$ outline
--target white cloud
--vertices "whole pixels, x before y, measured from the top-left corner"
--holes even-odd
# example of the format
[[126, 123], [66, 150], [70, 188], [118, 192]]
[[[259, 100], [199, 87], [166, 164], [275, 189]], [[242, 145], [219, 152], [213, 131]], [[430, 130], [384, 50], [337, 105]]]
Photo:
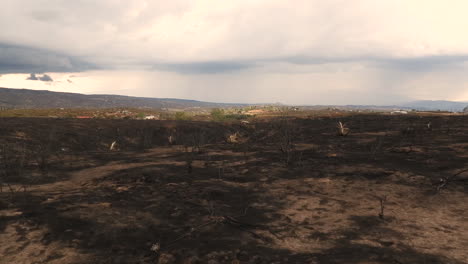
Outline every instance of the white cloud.
[[[241, 0], [231, 1], [195, 0], [136, 0], [132, 1], [110, 0], [28, 0], [16, 0], [3, 2], [0, 11], [0, 44], [18, 45], [50, 51], [52, 55], [18, 60], [25, 63], [32, 61], [36, 66], [42, 62], [53, 72], [57, 63], [62, 64], [60, 70], [69, 66], [69, 56], [101, 67], [103, 71], [88, 72], [90, 78], [60, 86], [55, 82], [48, 87], [86, 92], [91, 91], [165, 97], [178, 97], [217, 101], [309, 103], [388, 103], [410, 99], [467, 99], [466, 88], [468, 78], [464, 76], [468, 54], [467, 16], [468, 2], [464, 0], [379, 0], [295, 0], [291, 1], [269, 0]], [[4, 75], [0, 79], [0, 85], [11, 84]], [[18, 79], [14, 86], [27, 85]]]
[[257, 0], [217, 1], [208, 0], [190, 1], [120, 1], [110, 0], [92, 1], [88, 0], [76, 1], [17, 0], [4, 2], [0, 13], [0, 41], [29, 45], [61, 51], [71, 55], [85, 56], [104, 62], [133, 60], [144, 61], [192, 62], [218, 60], [249, 60], [261, 58], [279, 58], [291, 56], [328, 57], [410, 57], [440, 55], [455, 55], [468, 53], [468, 37], [465, 33], [468, 23], [465, 12], [468, 8], [468, 2], [461, 0], [412, 0], [358, 0], [354, 1], [332, 0], [297, 0], [293, 1]]

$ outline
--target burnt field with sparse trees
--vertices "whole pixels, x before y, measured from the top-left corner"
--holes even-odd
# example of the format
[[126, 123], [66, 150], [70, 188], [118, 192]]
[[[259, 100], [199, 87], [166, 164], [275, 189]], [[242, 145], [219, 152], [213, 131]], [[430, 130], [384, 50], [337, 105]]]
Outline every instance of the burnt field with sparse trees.
[[286, 116], [240, 122], [72, 119], [24, 118], [0, 118], [0, 263], [290, 263], [444, 263], [462, 264], [468, 261], [468, 115], [407, 115], [361, 114], [341, 116], [319, 116], [298, 118]]

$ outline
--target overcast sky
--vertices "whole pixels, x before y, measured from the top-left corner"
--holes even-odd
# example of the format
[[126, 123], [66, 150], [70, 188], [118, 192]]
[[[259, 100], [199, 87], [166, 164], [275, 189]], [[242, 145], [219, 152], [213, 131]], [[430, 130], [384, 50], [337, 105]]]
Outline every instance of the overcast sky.
[[0, 11], [0, 87], [40, 89], [86, 93], [103, 93], [155, 97], [171, 97], [223, 102], [244, 102], [248, 103], [279, 102], [290, 104], [391, 104], [421, 99], [468, 101], [468, 0], [260, 0], [131, 0], [2, 0]]

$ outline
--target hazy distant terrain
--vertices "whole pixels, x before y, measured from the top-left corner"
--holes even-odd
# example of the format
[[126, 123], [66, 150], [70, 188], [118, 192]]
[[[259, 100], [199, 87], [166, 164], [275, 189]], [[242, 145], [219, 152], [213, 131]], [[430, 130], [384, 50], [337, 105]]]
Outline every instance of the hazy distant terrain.
[[40, 90], [18, 89], [0, 88], [0, 107], [15, 108], [102, 108], [125, 107], [156, 108], [177, 108], [200, 107], [223, 107], [232, 106], [229, 104], [213, 103], [191, 100], [160, 98], [153, 98], [135, 97], [116, 95], [87, 95], [75, 93], [52, 92], [48, 91]]
[[[156, 98], [136, 97], [116, 95], [89, 95], [74, 93], [54, 92], [42, 90], [18, 89], [0, 88], [0, 107], [13, 108], [108, 108], [121, 107], [144, 108], [179, 108], [202, 107], [221, 107], [244, 106], [249, 104], [234, 104], [207, 102], [193, 100], [166, 98]], [[461, 112], [464, 108], [468, 106], [468, 102], [439, 101], [421, 100], [398, 105], [387, 106], [371, 105], [349, 105], [343, 106], [329, 105], [316, 106], [320, 108], [327, 107], [338, 107], [349, 110], [368, 109], [379, 111], [387, 111], [393, 109], [404, 109], [409, 110], [413, 109], [423, 111], [444, 111]], [[304, 107], [314, 109], [314, 106], [302, 106]]]
[[421, 100], [419, 101], [415, 101], [404, 104], [401, 105], [401, 106], [417, 110], [422, 110], [435, 111], [439, 110], [444, 111], [461, 112], [464, 108], [468, 106], [468, 102], [459, 102], [449, 101], [439, 100], [435, 101], [427, 100]]

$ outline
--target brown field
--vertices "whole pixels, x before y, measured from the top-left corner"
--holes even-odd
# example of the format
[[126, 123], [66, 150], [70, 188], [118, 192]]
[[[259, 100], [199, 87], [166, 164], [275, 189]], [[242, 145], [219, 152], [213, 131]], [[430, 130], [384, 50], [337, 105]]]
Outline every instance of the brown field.
[[[0, 118], [0, 264], [40, 263], [317, 263], [468, 264], [468, 172], [462, 172], [468, 168], [468, 116], [432, 115], [423, 116], [353, 115], [339, 117], [289, 118], [274, 118], [246, 123], [178, 121], [21, 118]], [[337, 136], [337, 121], [341, 121], [351, 130], [347, 136]], [[110, 152], [109, 147], [115, 140], [117, 148]], [[232, 142], [225, 140], [238, 131]], [[176, 142], [171, 145], [168, 141], [169, 135]]]

